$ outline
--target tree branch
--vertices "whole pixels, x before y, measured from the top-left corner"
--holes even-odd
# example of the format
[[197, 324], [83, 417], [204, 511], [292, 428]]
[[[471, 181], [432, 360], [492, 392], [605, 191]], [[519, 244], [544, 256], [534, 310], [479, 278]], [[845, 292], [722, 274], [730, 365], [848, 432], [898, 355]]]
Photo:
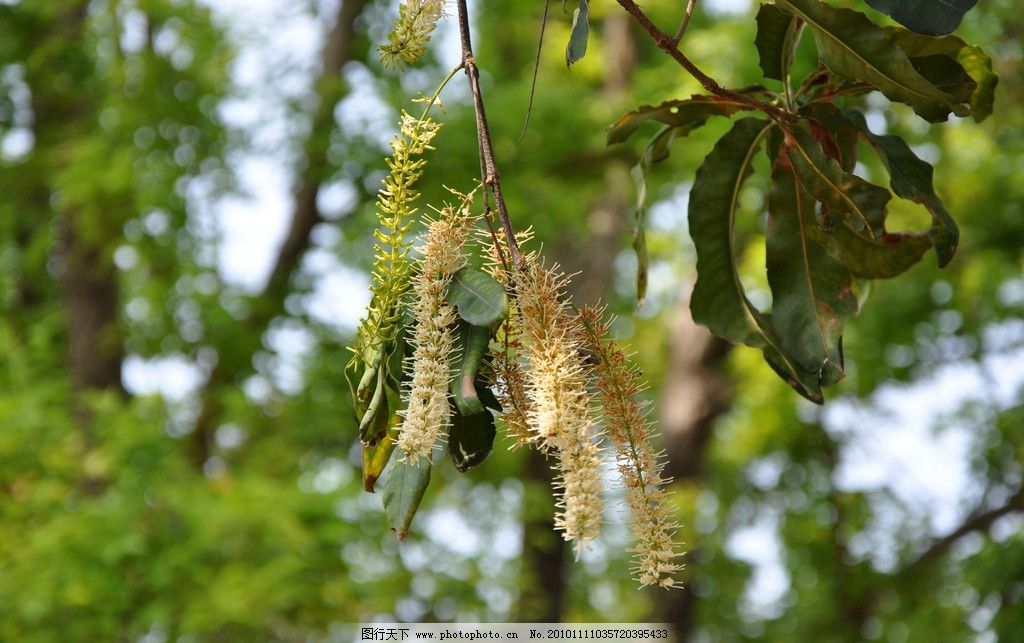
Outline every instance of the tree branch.
[[931, 564], [943, 557], [955, 543], [964, 537], [973, 533], [987, 530], [996, 521], [1004, 516], [1017, 511], [1024, 511], [1024, 486], [1003, 504], [995, 508], [987, 510], [976, 510], [956, 529], [947, 535], [936, 540], [927, 550], [897, 573], [901, 576], [911, 575], [921, 568]]
[[692, 16], [696, 2], [696, 0], [688, 0], [684, 16], [678, 29], [672, 40], [677, 48], [688, 26]]
[[629, 13], [652, 38], [660, 49], [667, 53], [703, 86], [705, 90], [715, 95], [748, 105], [778, 120], [793, 121], [797, 117], [789, 112], [751, 97], [722, 87], [717, 82], [702, 71], [684, 54], [678, 48], [678, 42], [674, 41], [672, 37], [659, 29], [633, 0], [617, 0], [620, 5]]
[[472, 48], [466, 0], [457, 0], [458, 21], [464, 69], [469, 80], [474, 106], [479, 147], [483, 172], [482, 180], [493, 196], [508, 248], [512, 264], [518, 269], [522, 267], [522, 259], [518, 246], [502, 192], [500, 177], [494, 158], [494, 152], [482, 94], [479, 82], [479, 71], [476, 64]]

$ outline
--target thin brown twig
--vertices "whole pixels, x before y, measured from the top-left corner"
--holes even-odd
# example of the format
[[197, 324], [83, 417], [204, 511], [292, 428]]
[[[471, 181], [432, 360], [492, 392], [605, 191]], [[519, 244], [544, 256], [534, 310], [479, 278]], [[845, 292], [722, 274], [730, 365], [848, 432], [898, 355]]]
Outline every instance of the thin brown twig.
[[677, 48], [689, 24], [693, 14], [696, 2], [696, 0], [688, 0], [684, 16], [678, 29], [672, 40]]
[[530, 94], [523, 129], [516, 144], [521, 142], [526, 134], [532, 113], [532, 109], [535, 95], [537, 81], [546, 25], [548, 15], [550, 0], [545, 0], [544, 5], [541, 25], [535, 57], [534, 66], [532, 77]]
[[643, 28], [654, 40], [658, 47], [667, 53], [704, 87], [710, 93], [748, 105], [778, 120], [790, 122], [796, 119], [795, 115], [785, 110], [743, 94], [724, 88], [702, 71], [684, 54], [680, 51], [677, 45], [669, 35], [659, 29], [633, 0], [616, 0]]
[[523, 264], [521, 255], [502, 192], [500, 177], [494, 158], [494, 152], [479, 81], [479, 71], [473, 55], [466, 0], [457, 0], [458, 21], [464, 69], [469, 81], [475, 110], [478, 142], [483, 170], [483, 181], [493, 196], [505, 237], [511, 261], [516, 270], [522, 268]]

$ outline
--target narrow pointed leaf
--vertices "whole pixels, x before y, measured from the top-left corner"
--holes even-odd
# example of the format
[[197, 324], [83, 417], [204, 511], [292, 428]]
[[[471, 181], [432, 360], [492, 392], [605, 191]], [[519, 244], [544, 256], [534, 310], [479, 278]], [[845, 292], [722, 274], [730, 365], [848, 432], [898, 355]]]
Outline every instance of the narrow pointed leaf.
[[398, 391], [386, 386], [386, 397], [390, 411], [387, 428], [383, 436], [373, 446], [362, 445], [362, 473], [365, 491], [373, 493], [375, 489], [375, 484], [387, 465], [396, 446], [398, 431], [402, 418], [397, 414], [400, 406], [400, 397]]
[[452, 419], [448, 440], [449, 455], [456, 469], [464, 473], [485, 461], [492, 451], [496, 432], [494, 417], [490, 412], [485, 410], [471, 415], [463, 415], [458, 408], [453, 408]]
[[931, 165], [917, 157], [904, 140], [896, 136], [875, 134], [870, 131], [862, 114], [852, 110], [846, 113], [877, 151], [889, 169], [892, 189], [894, 193], [901, 197], [923, 205], [931, 212], [933, 223], [927, 234], [936, 252], [939, 267], [944, 267], [950, 262], [958, 246], [959, 234], [957, 225], [934, 190], [933, 183], [933, 169]]
[[773, 185], [769, 200], [769, 215], [766, 238], [767, 274], [773, 297], [771, 320], [782, 349], [810, 372], [817, 373], [822, 387], [833, 384], [844, 377], [841, 341], [846, 321], [858, 311], [849, 270], [831, 256], [815, 234], [816, 228], [814, 200], [799, 184], [790, 168], [777, 166], [773, 171]]
[[389, 525], [399, 540], [405, 540], [412, 521], [430, 481], [432, 464], [429, 459], [421, 458], [417, 464], [401, 460], [394, 462], [385, 482], [383, 494], [383, 504]]
[[383, 437], [388, 428], [389, 408], [385, 387], [385, 368], [382, 366], [374, 371], [377, 376], [373, 396], [369, 402], [359, 424], [359, 433], [362, 444], [366, 446], [374, 446], [379, 439]]
[[568, 67], [583, 58], [586, 53], [589, 34], [589, 8], [587, 0], [579, 0], [579, 6], [574, 12], [570, 38], [566, 50], [566, 61]]
[[[615, 144], [626, 140], [645, 122], [654, 121], [677, 128], [676, 137], [682, 136], [705, 123], [709, 117], [716, 115], [728, 116], [739, 111], [750, 110], [750, 105], [717, 96], [695, 95], [688, 99], [667, 101], [657, 106], [643, 106], [620, 117], [610, 128], [607, 134], [607, 145]], [[764, 87], [750, 87], [739, 91], [744, 93], [755, 94], [763, 92]]]
[[792, 63], [792, 48], [791, 41], [798, 26], [799, 19], [782, 11], [770, 4], [762, 4], [756, 16], [757, 28], [755, 43], [759, 56], [759, 63], [765, 77], [783, 81]]
[[867, 0], [867, 4], [876, 10], [886, 14], [909, 29], [922, 34], [939, 35], [950, 33], [956, 29], [965, 14], [976, 5], [977, 0]]
[[817, 374], [807, 371], [782, 351], [772, 329], [770, 316], [759, 311], [747, 298], [735, 263], [739, 250], [735, 247], [734, 228], [740, 192], [755, 155], [774, 124], [755, 118], [746, 118], [740, 120], [718, 141], [697, 172], [689, 203], [689, 227], [697, 252], [697, 278], [691, 298], [690, 307], [694, 320], [706, 326], [717, 335], [734, 343], [743, 343], [763, 350], [766, 361], [800, 394], [817, 403], [823, 402]]
[[677, 129], [666, 124], [651, 140], [638, 163], [631, 172], [635, 185], [637, 198], [634, 211], [633, 248], [637, 257], [636, 297], [638, 302], [644, 301], [647, 289], [649, 260], [646, 243], [645, 225], [648, 190], [647, 176], [654, 164], [668, 157], [670, 144], [674, 140]]
[[484, 405], [478, 394], [475, 383], [490, 342], [490, 329], [486, 327], [474, 326], [463, 321], [459, 322], [458, 342], [459, 358], [457, 364], [457, 369], [452, 378], [450, 388], [456, 406], [464, 415], [471, 415], [484, 412]]
[[799, 121], [789, 130], [786, 140], [786, 153], [802, 185], [819, 201], [826, 206], [845, 214], [851, 226], [856, 230], [861, 230], [869, 238], [879, 238], [884, 231], [886, 208], [891, 196], [888, 190], [872, 184], [850, 173], [844, 171], [836, 161], [825, 154], [820, 144], [813, 136], [810, 125], [805, 121]]
[[508, 315], [508, 306], [507, 297], [503, 286], [491, 276], [475, 268], [465, 266], [453, 276], [447, 295], [447, 301], [456, 307], [460, 317], [467, 322], [476, 326], [491, 327], [501, 322]]
[[819, 57], [833, 74], [852, 81], [863, 81], [872, 85], [892, 100], [908, 104], [925, 119], [934, 122], [946, 120], [950, 111], [962, 117], [970, 114], [970, 108], [936, 87], [916, 70], [906, 54], [895, 46], [884, 30], [857, 11], [832, 7], [818, 0], [777, 0], [776, 5], [784, 11], [804, 20], [813, 33]]

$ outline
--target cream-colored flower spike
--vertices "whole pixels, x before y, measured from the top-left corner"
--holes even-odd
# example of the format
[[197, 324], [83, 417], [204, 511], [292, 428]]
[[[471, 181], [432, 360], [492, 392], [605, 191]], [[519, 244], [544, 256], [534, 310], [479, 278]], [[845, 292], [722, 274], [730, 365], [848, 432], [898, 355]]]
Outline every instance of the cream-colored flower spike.
[[644, 386], [640, 374], [629, 362], [625, 354], [608, 338], [608, 327], [598, 309], [586, 308], [580, 314], [580, 319], [587, 336], [587, 348], [597, 358], [596, 379], [602, 402], [601, 412], [607, 427], [607, 434], [615, 450], [615, 455], [632, 517], [635, 546], [634, 573], [641, 585], [655, 585], [667, 588], [676, 585], [673, 575], [683, 567], [675, 561], [679, 555], [676, 550], [675, 533], [677, 527], [666, 504], [662, 466], [651, 445], [656, 436], [648, 417], [649, 406], [636, 398]]
[[580, 349], [580, 330], [575, 316], [571, 315], [561, 297], [566, 279], [555, 270], [545, 268], [532, 255], [528, 260], [526, 272], [517, 290], [517, 299], [522, 318], [523, 340], [528, 368], [526, 375], [526, 393], [529, 401], [528, 420], [535, 441], [541, 450], [555, 452], [561, 493], [558, 503], [560, 511], [555, 520], [565, 539], [575, 542], [577, 557], [587, 543], [599, 535], [601, 526], [601, 472], [599, 451], [593, 440], [594, 423], [588, 402], [587, 374]]
[[407, 390], [404, 416], [398, 438], [398, 446], [404, 458], [414, 463], [421, 458], [430, 458], [433, 447], [450, 420], [448, 386], [455, 349], [455, 339], [451, 328], [456, 319], [456, 311], [443, 300], [452, 275], [465, 265], [466, 259], [463, 247], [469, 234], [472, 222], [470, 211], [472, 195], [459, 195], [463, 201], [456, 207], [447, 207], [440, 211], [437, 219], [430, 221], [422, 253], [419, 272], [414, 279], [410, 306], [415, 319], [415, 329], [410, 342], [414, 348], [411, 382]]

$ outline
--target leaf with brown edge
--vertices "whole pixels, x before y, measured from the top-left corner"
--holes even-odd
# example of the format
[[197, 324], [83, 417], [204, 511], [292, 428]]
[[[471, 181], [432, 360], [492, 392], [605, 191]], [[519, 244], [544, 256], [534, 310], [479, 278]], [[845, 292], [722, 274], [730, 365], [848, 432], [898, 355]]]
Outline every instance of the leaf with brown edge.
[[[608, 145], [625, 141], [644, 123], [650, 121], [659, 122], [677, 129], [676, 136], [682, 136], [705, 123], [708, 118], [717, 115], [728, 116], [736, 112], [753, 109], [749, 104], [713, 95], [695, 95], [688, 99], [666, 101], [657, 106], [642, 106], [622, 116], [609, 128], [606, 141]], [[760, 85], [737, 90], [745, 94], [758, 94], [766, 91]]]
[[958, 226], [934, 190], [932, 166], [916, 156], [904, 140], [896, 136], [875, 134], [870, 131], [862, 114], [854, 110], [848, 110], [846, 115], [877, 151], [890, 172], [892, 190], [900, 197], [924, 205], [932, 215], [932, 225], [928, 232], [928, 237], [935, 249], [939, 267], [945, 267], [952, 259], [958, 246], [959, 238]]
[[747, 297], [740, 278], [736, 261], [739, 251], [735, 245], [734, 229], [740, 194], [744, 182], [751, 170], [752, 161], [775, 124], [758, 118], [745, 118], [740, 120], [718, 141], [697, 172], [689, 203], [689, 227], [697, 252], [697, 277], [690, 303], [693, 319], [724, 339], [761, 349], [770, 365], [797, 391], [817, 404], [823, 402], [818, 374], [810, 372], [785, 353], [772, 327], [771, 316], [759, 311]]
[[842, 170], [848, 173], [852, 173], [855, 167], [857, 159], [857, 149], [860, 136], [859, 130], [852, 124], [839, 107], [831, 103], [812, 102], [802, 107], [799, 111], [800, 115], [807, 117], [810, 121], [813, 135], [820, 143], [825, 139], [829, 144], [822, 144], [823, 149], [827, 154], [838, 162]]
[[[845, 214], [849, 224], [869, 238], [876, 239], [883, 234], [887, 205], [892, 196], [888, 190], [870, 183], [846, 171], [832, 158], [827, 155], [812, 133], [810, 124], [804, 118], [787, 129], [784, 149], [801, 183], [816, 200], [820, 201], [823, 205]], [[834, 223], [827, 221], [823, 223], [826, 227]]]
[[980, 47], [968, 44], [958, 37], [951, 35], [938, 37], [919, 34], [909, 30], [896, 27], [886, 27], [885, 31], [897, 47], [909, 56], [916, 69], [945, 91], [971, 105], [971, 116], [980, 123], [992, 113], [995, 89], [999, 79], [993, 70], [991, 57]]
[[865, 279], [880, 279], [894, 277], [904, 272], [920, 261], [932, 244], [924, 233], [885, 233], [878, 239], [868, 239], [858, 234], [845, 225], [839, 225], [823, 237], [829, 248], [829, 252], [847, 267], [853, 276]]
[[841, 342], [845, 324], [858, 310], [857, 298], [853, 291], [850, 271], [830, 254], [817, 232], [814, 200], [803, 188], [789, 166], [777, 164], [773, 167], [766, 240], [767, 274], [773, 300], [771, 320], [782, 349], [809, 371], [817, 374], [822, 387], [829, 386], [845, 377]]
[[819, 57], [832, 73], [847, 80], [868, 82], [891, 100], [908, 104], [925, 119], [934, 122], [946, 120], [950, 112], [962, 117], [970, 114], [970, 107], [936, 87], [916, 70], [906, 54], [892, 42], [884, 30], [862, 14], [852, 10], [833, 7], [818, 0], [776, 0], [776, 5], [784, 11], [802, 19], [813, 33]]

